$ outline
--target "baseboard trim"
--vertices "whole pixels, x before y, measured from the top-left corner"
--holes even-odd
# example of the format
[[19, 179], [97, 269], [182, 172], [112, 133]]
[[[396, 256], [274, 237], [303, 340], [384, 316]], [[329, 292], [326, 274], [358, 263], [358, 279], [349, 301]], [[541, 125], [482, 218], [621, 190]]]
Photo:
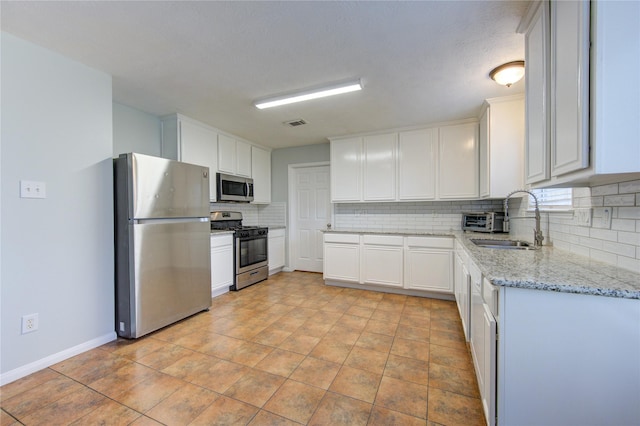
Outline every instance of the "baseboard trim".
[[227, 285], [220, 287], [216, 288], [212, 288], [212, 299], [221, 295], [229, 292], [229, 285]]
[[455, 296], [450, 293], [441, 293], [430, 291], [417, 290], [392, 287], [388, 287], [364, 284], [359, 284], [328, 279], [324, 279], [325, 285], [355, 289], [367, 290], [388, 293], [397, 294], [430, 298], [451, 301], [455, 301]]
[[110, 342], [117, 338], [117, 333], [114, 331], [54, 354], [4, 373], [0, 374], [0, 386], [7, 384], [67, 359]]

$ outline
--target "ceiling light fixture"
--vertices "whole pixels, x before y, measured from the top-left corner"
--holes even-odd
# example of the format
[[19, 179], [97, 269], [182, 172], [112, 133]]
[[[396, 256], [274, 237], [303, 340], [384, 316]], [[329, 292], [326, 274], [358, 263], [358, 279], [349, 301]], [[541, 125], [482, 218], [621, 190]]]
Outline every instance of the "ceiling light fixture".
[[312, 89], [294, 93], [284, 96], [275, 97], [256, 101], [254, 104], [257, 108], [262, 109], [284, 105], [314, 99], [362, 90], [362, 85], [360, 80], [356, 80], [319, 88]]
[[503, 64], [493, 69], [489, 74], [490, 77], [499, 84], [509, 87], [518, 81], [523, 78], [525, 71], [524, 65], [524, 61], [520, 60], [521, 61], [515, 61]]

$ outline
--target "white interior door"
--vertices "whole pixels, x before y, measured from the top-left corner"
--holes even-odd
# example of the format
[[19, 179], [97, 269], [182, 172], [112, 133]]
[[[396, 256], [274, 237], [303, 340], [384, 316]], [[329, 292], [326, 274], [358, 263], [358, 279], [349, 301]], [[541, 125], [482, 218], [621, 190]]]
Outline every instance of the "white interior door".
[[291, 168], [289, 197], [290, 207], [290, 264], [293, 269], [314, 272], [323, 272], [323, 236], [322, 232], [331, 221], [330, 184], [330, 170], [328, 165], [311, 165]]

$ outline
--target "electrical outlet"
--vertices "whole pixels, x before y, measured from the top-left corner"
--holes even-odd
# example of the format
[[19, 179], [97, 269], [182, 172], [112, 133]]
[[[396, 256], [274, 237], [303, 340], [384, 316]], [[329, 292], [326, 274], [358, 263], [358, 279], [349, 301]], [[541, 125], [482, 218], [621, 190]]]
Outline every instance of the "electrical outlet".
[[22, 316], [22, 334], [30, 333], [38, 330], [39, 323], [38, 318], [38, 313], [31, 314]]
[[20, 181], [20, 198], [38, 198], [42, 199], [46, 198], [46, 182], [26, 181]]

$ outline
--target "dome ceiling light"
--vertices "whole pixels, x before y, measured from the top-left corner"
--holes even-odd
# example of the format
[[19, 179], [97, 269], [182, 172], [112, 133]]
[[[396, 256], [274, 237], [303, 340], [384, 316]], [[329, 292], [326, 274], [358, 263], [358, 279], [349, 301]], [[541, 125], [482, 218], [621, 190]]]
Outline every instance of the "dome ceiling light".
[[493, 69], [489, 74], [490, 77], [500, 85], [504, 85], [508, 87], [522, 79], [525, 73], [524, 61], [520, 60], [503, 64]]

